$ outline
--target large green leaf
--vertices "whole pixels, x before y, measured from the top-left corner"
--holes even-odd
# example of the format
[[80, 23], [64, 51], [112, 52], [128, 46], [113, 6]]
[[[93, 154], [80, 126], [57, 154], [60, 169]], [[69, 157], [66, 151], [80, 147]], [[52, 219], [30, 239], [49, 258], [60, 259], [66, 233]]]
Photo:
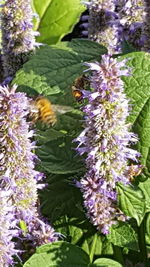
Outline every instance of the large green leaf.
[[74, 207], [72, 204], [72, 209], [74, 209], [74, 216], [76, 216], [76, 218], [70, 218], [69, 219], [70, 215], [66, 216], [60, 220], [60, 219], [54, 224], [57, 231], [63, 233], [65, 236], [67, 241], [68, 241], [72, 244], [80, 246], [89, 256], [92, 263], [94, 255], [99, 256], [100, 256], [102, 251], [102, 242], [100, 234], [96, 232], [95, 228], [86, 220], [84, 214], [81, 215], [81, 210], [77, 219], [77, 213], [76, 211], [77, 207], [76, 207], [78, 203], [74, 203]]
[[60, 241], [61, 242], [57, 242], [50, 244], [45, 245], [38, 248], [36, 253], [22, 266], [26, 267], [88, 267], [89, 262], [89, 258], [87, 254], [80, 248], [76, 246], [66, 242]]
[[149, 178], [144, 182], [139, 184], [140, 189], [142, 190], [145, 197], [146, 211], [146, 212], [150, 212], [150, 178]]
[[48, 129], [45, 126], [38, 123], [37, 126], [41, 127], [40, 129], [36, 131], [36, 137], [35, 137], [39, 145], [40, 144], [44, 144], [50, 141], [58, 139], [61, 137], [70, 136], [74, 139], [80, 133], [82, 129], [82, 117], [76, 114], [72, 114], [71, 112], [67, 114], [58, 115], [57, 113], [57, 122], [55, 125], [55, 127], [52, 127]]
[[51, 129], [47, 129], [42, 131], [43, 130], [37, 130], [36, 133], [36, 139], [38, 142], [38, 144], [44, 144], [50, 141], [55, 140], [61, 137], [65, 136], [66, 135], [62, 132], [56, 130], [52, 128]]
[[134, 124], [133, 127], [133, 131], [138, 134], [139, 141], [136, 147], [140, 153], [141, 152], [142, 156], [141, 160], [143, 165], [147, 166], [149, 169], [149, 158], [150, 136], [150, 54], [142, 52], [134, 52], [120, 58], [128, 58], [128, 64], [131, 68], [132, 72], [132, 75], [127, 77], [122, 77], [125, 83], [125, 87], [126, 93], [130, 100], [131, 108], [132, 106], [132, 111], [129, 117], [129, 121]]
[[100, 258], [93, 262], [95, 263], [90, 263], [90, 260], [88, 255], [80, 248], [76, 246], [69, 243], [63, 241], [59, 241], [51, 244], [44, 245], [38, 248], [37, 249], [36, 253], [22, 266], [25, 267], [75, 267], [111, 267], [109, 266], [116, 267], [122, 267], [122, 265], [114, 260], [105, 258]]
[[114, 253], [114, 251], [112, 243], [109, 241], [108, 240], [106, 236], [103, 236], [102, 243], [102, 253], [100, 254], [105, 255], [113, 255]]
[[43, 169], [50, 173], [61, 174], [70, 174], [77, 173], [83, 171], [84, 171], [84, 166], [81, 157], [79, 157], [75, 151], [75, 146], [76, 145], [72, 144], [72, 139], [68, 137], [64, 138], [59, 138], [55, 140], [51, 141], [48, 142], [39, 147], [36, 152], [41, 161], [41, 165]]
[[145, 219], [146, 223], [146, 230], [145, 233], [146, 231], [145, 236], [147, 245], [150, 245], [150, 213], [148, 213], [146, 219], [145, 217], [146, 221]]
[[115, 261], [111, 259], [105, 258], [100, 258], [95, 261], [94, 262], [94, 263], [89, 265], [89, 267], [123, 267], [120, 263]]
[[41, 35], [37, 37], [37, 41], [40, 42], [48, 44], [55, 44], [59, 41], [67, 34], [72, 31], [72, 30], [74, 26], [79, 20], [81, 13], [85, 10], [85, 6], [82, 5], [80, 0], [41, 0], [33, 0], [33, 5], [35, 10], [39, 16], [39, 21], [38, 19], [35, 25], [35, 30], [37, 30], [40, 34]]
[[107, 235], [107, 239], [116, 246], [121, 247], [125, 247], [129, 249], [136, 250], [134, 251], [139, 251], [137, 235], [133, 228], [128, 224], [126, 223], [121, 223], [120, 221], [119, 226], [114, 226], [110, 229], [110, 233], [111, 234]]
[[138, 226], [141, 223], [145, 214], [146, 208], [144, 195], [140, 189], [132, 186], [124, 186], [121, 184], [120, 183], [117, 187], [118, 195], [119, 205], [122, 211], [128, 216], [136, 219]]
[[[141, 154], [141, 161], [144, 166], [146, 166], [148, 172], [146, 173], [147, 178], [149, 175], [148, 173], [150, 169], [150, 155], [149, 151], [150, 145], [150, 54], [142, 52], [135, 52], [128, 54], [120, 58], [128, 58], [128, 64], [131, 68], [132, 72], [132, 75], [127, 77], [122, 77], [125, 83], [125, 87], [126, 93], [130, 101], [132, 109], [131, 115], [129, 116], [129, 120], [133, 125], [132, 130], [138, 134], [139, 140], [135, 147]], [[149, 187], [149, 179], [143, 183], [138, 184], [140, 188], [143, 192], [143, 197], [140, 192], [134, 192], [134, 190], [131, 192], [125, 190], [121, 190], [120, 195], [120, 199], [123, 210], [130, 216], [135, 218], [139, 225], [143, 217], [144, 212], [144, 208], [146, 212], [150, 210], [150, 200], [149, 196], [150, 192]], [[145, 201], [146, 210], [144, 207], [143, 201]]]
[[99, 233], [95, 233], [95, 234], [93, 233], [92, 235], [88, 237], [84, 236], [84, 241], [82, 245], [82, 249], [84, 249], [88, 254], [90, 258], [90, 259], [92, 263], [93, 257], [98, 255], [99, 257], [102, 253], [102, 241], [101, 237]]
[[[77, 225], [84, 220], [85, 220], [85, 215], [82, 209], [81, 205], [82, 202], [80, 190], [75, 186], [72, 181], [67, 180], [65, 175], [63, 176], [53, 175], [48, 181], [49, 185], [41, 194], [42, 211], [44, 215], [54, 222], [58, 220], [57, 226], [59, 232], [60, 231], [61, 231], [59, 224], [60, 223], [63, 228], [64, 227], [62, 223], [63, 222], [59, 222], [59, 219], [60, 219], [64, 216], [68, 216], [70, 218], [77, 218]], [[76, 221], [71, 221], [71, 225], [77, 226], [76, 225]], [[69, 223], [65, 222], [65, 228], [67, 224], [67, 229]]]
[[[75, 41], [64, 43], [66, 44], [51, 47], [47, 46], [42, 47], [38, 49], [36, 53], [28, 62], [23, 65], [23, 69], [18, 72], [13, 82], [19, 85], [19, 90], [25, 91], [29, 92], [34, 89], [37, 93], [45, 95], [50, 95], [58, 93], [60, 90], [68, 93], [68, 98], [71, 97], [71, 86], [74, 81], [77, 77], [81, 75], [85, 67], [83, 63], [87, 61], [93, 61], [99, 59], [101, 55], [108, 51], [102, 46], [91, 41], [85, 40], [73, 40]], [[70, 89], [67, 91], [68, 88]]]

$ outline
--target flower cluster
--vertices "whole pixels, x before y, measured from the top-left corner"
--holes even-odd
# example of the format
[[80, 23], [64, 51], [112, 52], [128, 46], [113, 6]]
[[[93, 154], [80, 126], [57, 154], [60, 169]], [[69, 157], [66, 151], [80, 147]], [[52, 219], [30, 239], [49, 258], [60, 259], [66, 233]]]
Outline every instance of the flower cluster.
[[[0, 139], [1, 143], [0, 150], [0, 173], [1, 181], [0, 185], [2, 194], [4, 188], [9, 195], [7, 198], [10, 200], [5, 202], [1, 212], [7, 213], [1, 216], [0, 227], [0, 244], [6, 242], [3, 235], [10, 235], [7, 239], [7, 243], [8, 249], [10, 246], [9, 253], [2, 250], [1, 249], [2, 257], [8, 257], [10, 254], [10, 259], [14, 253], [12, 239], [17, 232], [13, 232], [11, 228], [14, 226], [14, 230], [18, 230], [18, 235], [33, 241], [33, 244], [40, 245], [49, 242], [57, 240], [57, 237], [52, 228], [48, 224], [41, 220], [40, 216], [37, 209], [38, 198], [37, 193], [37, 189], [43, 186], [40, 182], [43, 180], [43, 174], [38, 172], [34, 169], [35, 165], [36, 156], [32, 151], [35, 147], [35, 143], [30, 141], [34, 134], [30, 127], [30, 123], [26, 121], [30, 106], [30, 101], [24, 93], [16, 92], [16, 85], [11, 89], [0, 86]], [[20, 222], [24, 222], [27, 227], [27, 233], [24, 233], [23, 229], [19, 228]], [[7, 219], [7, 223], [5, 225], [7, 231], [3, 233], [4, 222], [2, 221]], [[1, 194], [0, 196], [0, 206], [1, 204]], [[12, 209], [11, 216], [10, 214], [11, 208]]]
[[142, 37], [144, 41], [143, 51], [144, 49], [146, 52], [150, 52], [150, 4], [148, 0], [143, 0], [145, 5], [144, 6], [144, 16], [145, 14], [144, 18], [143, 33]]
[[91, 79], [91, 84], [92, 92], [83, 91], [83, 96], [88, 99], [88, 104], [83, 109], [85, 116], [85, 128], [76, 140], [79, 144], [77, 150], [80, 154], [87, 153], [86, 162], [87, 171], [85, 175], [81, 180], [80, 186], [82, 193], [83, 191], [84, 204], [87, 210], [87, 214], [91, 221], [102, 233], [107, 234], [111, 225], [117, 222], [118, 219], [125, 220], [125, 216], [117, 209], [117, 200], [116, 185], [119, 181], [125, 184], [129, 183], [130, 176], [129, 173], [128, 159], [136, 161], [140, 154], [136, 151], [130, 148], [128, 144], [137, 142], [137, 137], [131, 132], [129, 130], [130, 125], [126, 123], [126, 119], [129, 113], [128, 101], [124, 93], [123, 82], [119, 76], [128, 75], [130, 71], [124, 68], [125, 64], [125, 61], [119, 62], [108, 55], [103, 55], [101, 63], [91, 63], [87, 64], [93, 72]]
[[120, 23], [118, 31], [119, 31], [119, 35], [121, 39], [127, 41], [135, 47], [135, 48], [140, 50], [143, 47], [144, 43], [143, 34], [144, 21], [143, 23], [144, 17], [144, 0], [120, 0], [115, 0], [116, 10]]
[[[115, 53], [121, 52], [122, 48], [122, 42], [126, 41], [133, 45], [133, 46], [139, 50], [144, 46], [145, 36], [148, 36], [149, 29], [147, 19], [148, 18], [144, 16], [148, 9], [146, 7], [144, 12], [144, 0], [109, 0], [105, 1], [101, 0], [92, 0], [91, 2], [85, 3], [89, 9], [89, 18], [88, 33], [88, 37], [92, 40], [96, 41], [104, 45], [108, 48], [110, 54]], [[144, 28], [145, 30], [145, 34], [143, 34]], [[144, 17], [146, 18], [144, 24]], [[146, 0], [145, 3], [146, 6]]]
[[27, 61], [29, 55], [34, 49], [36, 45], [35, 38], [36, 32], [33, 31], [33, 25], [32, 21], [33, 15], [30, 0], [6, 0], [1, 12], [2, 37], [2, 44], [3, 60], [4, 76], [6, 77], [14, 75], [17, 70], [21, 67], [23, 63]]
[[[13, 194], [12, 194], [11, 190], [3, 189], [1, 189], [0, 192], [0, 266], [7, 267], [13, 263], [13, 260], [12, 256], [18, 254], [18, 252], [15, 248], [14, 242], [12, 241], [12, 237], [18, 235], [18, 230], [16, 230], [16, 224], [14, 208], [12, 205], [12, 201], [11, 199]], [[7, 202], [7, 206], [6, 204]]]
[[102, 44], [109, 48], [109, 52], [111, 53], [115, 53], [118, 42], [117, 23], [117, 18], [115, 10], [115, 6], [112, 0], [105, 1], [101, 0], [93, 0], [90, 2], [86, 3], [89, 9], [89, 20], [88, 37], [92, 40]]

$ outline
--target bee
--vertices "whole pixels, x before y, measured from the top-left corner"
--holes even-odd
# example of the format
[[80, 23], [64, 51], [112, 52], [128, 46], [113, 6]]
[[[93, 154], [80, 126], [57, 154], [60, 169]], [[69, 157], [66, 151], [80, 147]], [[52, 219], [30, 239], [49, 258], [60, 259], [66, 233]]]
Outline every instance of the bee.
[[63, 114], [72, 110], [72, 107], [68, 106], [54, 105], [51, 103], [49, 99], [43, 96], [38, 96], [35, 100], [31, 100], [30, 107], [30, 117], [32, 118], [32, 122], [35, 123], [36, 121], [40, 121], [48, 126], [54, 126], [57, 121], [57, 113]]
[[80, 102], [82, 100], [83, 96], [82, 90], [85, 88], [87, 81], [87, 77], [85, 75], [81, 75], [83, 76], [79, 76], [78, 79], [77, 77], [72, 86], [72, 94], [77, 101]]
[[30, 116], [32, 118], [32, 122], [40, 121], [45, 124], [49, 126], [53, 126], [56, 122], [57, 120], [56, 115], [54, 111], [51, 103], [48, 98], [41, 96], [40, 96], [35, 99], [36, 100], [31, 100], [30, 111], [31, 109]]
[[82, 92], [78, 89], [73, 89], [73, 92], [72, 93], [75, 99], [79, 102], [81, 101], [83, 96]]
[[129, 165], [127, 176], [128, 174], [128, 177], [130, 181], [130, 182], [134, 181], [134, 177], [136, 177], [140, 175], [142, 171], [143, 167], [143, 165], [133, 165], [132, 163], [130, 167]]

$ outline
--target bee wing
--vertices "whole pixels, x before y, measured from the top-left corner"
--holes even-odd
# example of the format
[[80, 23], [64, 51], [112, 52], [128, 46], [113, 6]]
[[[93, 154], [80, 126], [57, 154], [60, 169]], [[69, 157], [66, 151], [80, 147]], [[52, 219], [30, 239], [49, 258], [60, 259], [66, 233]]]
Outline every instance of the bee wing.
[[52, 108], [54, 112], [61, 114], [64, 114], [73, 110], [73, 107], [69, 106], [62, 105], [58, 105], [52, 104]]
[[36, 105], [35, 103], [36, 102], [32, 100], [31, 102], [30, 100], [29, 109], [31, 113], [37, 113], [39, 110]]

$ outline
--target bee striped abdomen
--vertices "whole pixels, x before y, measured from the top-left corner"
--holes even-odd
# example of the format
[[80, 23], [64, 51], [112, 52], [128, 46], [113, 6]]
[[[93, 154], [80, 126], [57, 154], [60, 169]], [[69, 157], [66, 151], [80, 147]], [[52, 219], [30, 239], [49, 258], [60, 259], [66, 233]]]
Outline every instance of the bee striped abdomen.
[[40, 98], [37, 98], [35, 102], [36, 102], [36, 106], [39, 112], [39, 116], [38, 119], [42, 121], [44, 123], [50, 126], [53, 126], [56, 122], [57, 121], [55, 112], [53, 110], [52, 106], [50, 102], [47, 98], [42, 97], [38, 97]]
[[45, 108], [43, 108], [40, 110], [39, 119], [40, 120], [45, 123], [47, 124], [54, 125], [56, 121], [56, 117], [54, 112], [52, 110], [48, 110]]

